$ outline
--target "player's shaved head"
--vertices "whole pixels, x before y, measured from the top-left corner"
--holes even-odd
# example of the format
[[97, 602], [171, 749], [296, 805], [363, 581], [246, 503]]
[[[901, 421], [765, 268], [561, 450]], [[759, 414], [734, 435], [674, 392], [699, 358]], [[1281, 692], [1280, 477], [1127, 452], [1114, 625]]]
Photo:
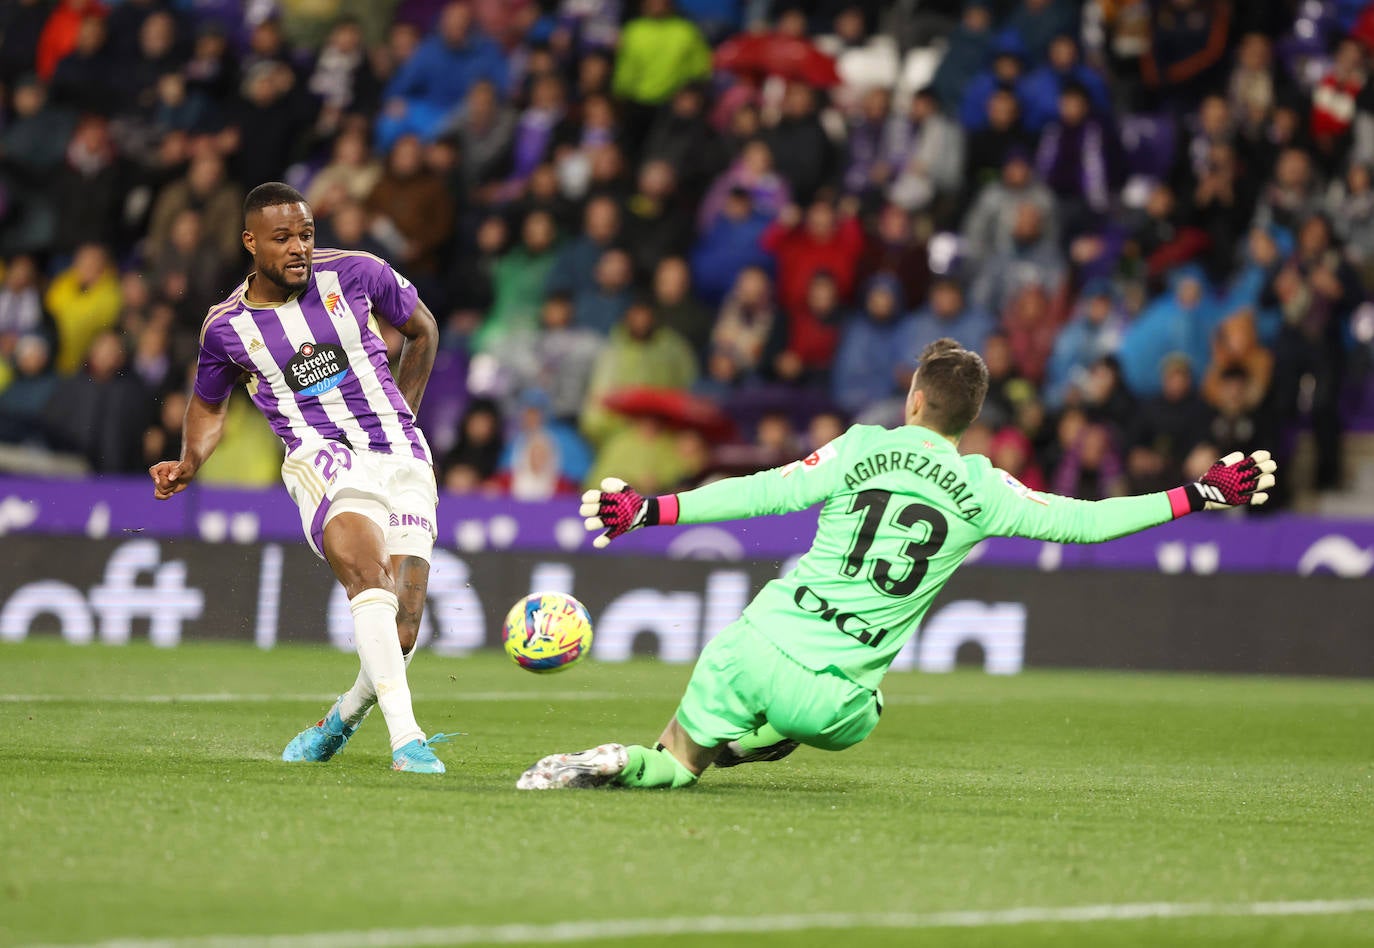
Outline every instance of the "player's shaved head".
[[[983, 360], [977, 353], [965, 349], [954, 339], [943, 338], [929, 344], [921, 354], [908, 399], [908, 420], [933, 429], [950, 438], [957, 438], [969, 427], [980, 412], [989, 387], [989, 373]], [[921, 395], [917, 409], [917, 392]]]
[[314, 216], [304, 197], [295, 189], [281, 182], [270, 182], [255, 187], [245, 199], [243, 245], [253, 257], [255, 269], [251, 290], [254, 299], [268, 303], [282, 302], [308, 285], [314, 245]]

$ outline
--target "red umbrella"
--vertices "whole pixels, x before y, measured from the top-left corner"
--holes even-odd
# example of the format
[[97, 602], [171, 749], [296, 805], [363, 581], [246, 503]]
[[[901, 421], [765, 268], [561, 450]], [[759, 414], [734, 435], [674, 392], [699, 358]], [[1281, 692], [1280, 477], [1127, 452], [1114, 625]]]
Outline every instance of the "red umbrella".
[[717, 69], [744, 75], [761, 76], [779, 76], [790, 81], [802, 82], [813, 87], [825, 88], [840, 85], [840, 79], [834, 58], [820, 51], [807, 40], [777, 33], [739, 35], [722, 43], [714, 53], [714, 64]]
[[654, 419], [670, 427], [696, 430], [710, 441], [726, 441], [734, 436], [734, 424], [718, 405], [710, 400], [683, 390], [651, 387], [630, 387], [614, 391], [603, 400], [606, 407], [628, 417]]

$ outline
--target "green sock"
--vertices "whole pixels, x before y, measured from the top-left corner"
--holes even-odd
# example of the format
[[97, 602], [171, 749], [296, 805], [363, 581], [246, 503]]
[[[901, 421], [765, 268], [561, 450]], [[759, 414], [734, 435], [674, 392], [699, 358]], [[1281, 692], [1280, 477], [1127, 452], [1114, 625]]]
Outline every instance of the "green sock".
[[766, 722], [737, 740], [739, 744], [745, 753], [772, 746], [788, 739], [774, 728], [771, 724]]
[[628, 764], [615, 781], [622, 786], [642, 788], [654, 788], [665, 787], [678, 788], [693, 785], [698, 778], [665, 749], [653, 749], [638, 745], [627, 746]]

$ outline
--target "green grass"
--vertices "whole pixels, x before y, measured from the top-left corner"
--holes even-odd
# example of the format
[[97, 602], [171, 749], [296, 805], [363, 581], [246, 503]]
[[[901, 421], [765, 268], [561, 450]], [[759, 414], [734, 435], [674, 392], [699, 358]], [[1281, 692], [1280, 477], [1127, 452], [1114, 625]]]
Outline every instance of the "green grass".
[[[867, 743], [839, 755], [803, 750], [784, 762], [712, 772], [692, 791], [516, 793], [513, 779], [536, 757], [609, 740], [651, 740], [671, 713], [690, 669], [647, 662], [582, 667], [554, 677], [529, 676], [493, 655], [444, 660], [423, 654], [410, 671], [419, 719], [428, 729], [467, 732], [442, 750], [450, 772], [440, 779], [392, 774], [379, 715], [328, 765], [284, 765], [276, 759], [285, 742], [353, 678], [355, 658], [321, 649], [193, 645], [166, 651], [35, 642], [0, 646], [0, 695], [45, 695], [42, 702], [0, 701], [0, 944], [219, 934], [257, 934], [708, 915], [750, 916], [824, 912], [926, 912], [1145, 902], [1236, 902], [1374, 897], [1374, 689], [1366, 682], [1079, 673], [892, 675], [883, 723]], [[1286, 945], [1374, 945], [1374, 912], [1318, 917], [1198, 918], [965, 928], [716, 935], [710, 945]], [[284, 696], [241, 703], [105, 701], [100, 698], [209, 693]], [[685, 936], [607, 942], [677, 948], [708, 940]]]

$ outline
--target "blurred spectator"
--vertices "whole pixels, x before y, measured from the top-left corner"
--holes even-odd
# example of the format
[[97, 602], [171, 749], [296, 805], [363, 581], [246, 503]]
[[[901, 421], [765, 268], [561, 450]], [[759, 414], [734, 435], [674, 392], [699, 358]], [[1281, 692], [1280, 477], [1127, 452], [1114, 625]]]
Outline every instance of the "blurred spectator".
[[229, 98], [237, 87], [239, 78], [237, 57], [231, 48], [222, 26], [211, 21], [205, 21], [200, 24], [191, 52], [190, 58], [183, 69], [189, 95], [201, 97], [208, 102], [221, 102]]
[[886, 195], [892, 202], [909, 211], [930, 207], [939, 197], [954, 195], [960, 186], [964, 155], [963, 133], [959, 126], [941, 113], [937, 97], [931, 90], [920, 90], [913, 96], [906, 119], [895, 117], [889, 124], [881, 160], [891, 183]]
[[66, 146], [75, 125], [75, 116], [65, 109], [48, 103], [46, 86], [31, 78], [21, 79], [14, 91], [12, 111], [0, 131], [0, 187], [9, 206], [3, 215], [5, 252], [42, 250], [53, 242], [57, 228], [57, 207], [52, 190], [52, 176], [64, 157]]
[[882, 205], [872, 232], [868, 234], [858, 263], [857, 280], [863, 284], [879, 273], [888, 273], [900, 281], [905, 299], [909, 301], [925, 300], [931, 278], [927, 245], [913, 233], [912, 217], [896, 204]]
[[475, 344], [478, 351], [485, 351], [500, 344], [504, 336], [514, 332], [526, 332], [536, 327], [547, 277], [555, 262], [557, 233], [552, 216], [546, 212], [535, 212], [526, 217], [521, 228], [521, 244], [502, 255], [496, 263], [493, 275], [494, 299]]
[[457, 142], [462, 156], [462, 178], [470, 190], [488, 186], [508, 173], [517, 115], [501, 101], [496, 83], [486, 80], [473, 82], [461, 106], [457, 107], [442, 129], [442, 133]]
[[1015, 363], [1020, 374], [1039, 387], [1044, 380], [1047, 363], [1051, 354], [1059, 328], [1049, 291], [1042, 284], [1026, 283], [1012, 296], [1002, 314], [1001, 325], [1011, 347]]
[[846, 156], [843, 186], [846, 193], [863, 197], [880, 190], [888, 183], [891, 170], [881, 158], [891, 116], [892, 97], [888, 88], [880, 86], [868, 89], [848, 119]]
[[624, 420], [605, 407], [602, 399], [619, 389], [641, 386], [686, 390], [696, 380], [697, 360], [690, 347], [676, 332], [658, 325], [651, 305], [643, 299], [632, 303], [626, 311], [622, 323], [613, 329], [608, 343], [599, 354], [594, 366], [580, 422], [581, 431], [596, 445], [624, 428]]
[[1024, 46], [1017, 36], [1004, 31], [994, 42], [991, 59], [986, 68], [972, 79], [962, 93], [957, 113], [960, 124], [970, 131], [978, 131], [986, 119], [988, 101], [995, 91], [1003, 89], [1015, 92], [1024, 77], [1026, 66]]
[[[644, 148], [645, 158], [665, 160], [677, 170], [684, 189], [692, 195], [699, 195], [727, 158], [725, 150], [707, 116], [705, 91], [700, 84], [689, 84], [677, 90], [666, 109], [661, 110], [649, 131]], [[600, 96], [587, 102], [597, 101], [604, 104], [609, 115], [609, 101]]]
[[[788, 84], [779, 120], [765, 131], [765, 140], [769, 143], [778, 172], [788, 184], [794, 200], [804, 203], [812, 200], [822, 186], [831, 186], [839, 180], [838, 152], [822, 124], [814, 90], [799, 82]], [[907, 143], [911, 147], [902, 155], [916, 158], [918, 132], [909, 137], [900, 138], [899, 143]], [[926, 151], [920, 151], [919, 157], [927, 157]], [[912, 174], [919, 174], [921, 169], [914, 169]]]
[[169, 301], [176, 303], [189, 322], [199, 319], [209, 307], [223, 296], [226, 273], [225, 263], [204, 232], [202, 215], [195, 210], [185, 207], [174, 219], [166, 240], [160, 245], [150, 248], [148, 255], [152, 281]]
[[632, 288], [633, 270], [629, 255], [623, 249], [611, 248], [602, 253], [595, 266], [591, 286], [580, 290], [574, 298], [575, 324], [580, 328], [591, 330], [604, 337], [610, 333], [620, 322], [633, 297]]
[[524, 434], [512, 451], [509, 467], [497, 476], [495, 484], [514, 499], [524, 501], [547, 501], [560, 494], [576, 494], [579, 490], [579, 483], [561, 473], [561, 460], [555, 440], [546, 432], [541, 430]]
[[1227, 83], [1227, 97], [1231, 110], [1239, 125], [1253, 129], [1260, 128], [1277, 100], [1277, 84], [1275, 80], [1272, 42], [1269, 37], [1259, 33], [1247, 33], [1240, 41], [1234, 66]]
[[1079, 47], [1072, 34], [1063, 32], [1052, 39], [1048, 48], [1047, 61], [1031, 70], [1017, 88], [1024, 111], [1024, 126], [1033, 133], [1038, 134], [1059, 116], [1059, 97], [1071, 83], [1084, 89], [1094, 114], [1101, 116], [1109, 113], [1111, 104], [1107, 84], [1099, 72], [1081, 61]]
[[[1037, 463], [1030, 439], [1020, 430], [1012, 426], [1007, 426], [998, 431], [992, 438], [988, 456], [995, 467], [1010, 474], [1024, 485], [1034, 491], [1044, 491], [1050, 488]], [[1081, 495], [1071, 494], [1076, 497]]]
[[1058, 199], [1063, 228], [1070, 237], [1094, 228], [1110, 208], [1112, 194], [1120, 182], [1119, 141], [1105, 124], [1092, 116], [1089, 96], [1083, 86], [1075, 82], [1067, 84], [1060, 90], [1058, 118], [1047, 125], [1041, 137], [1036, 159], [1037, 173]]
[[179, 73], [184, 57], [178, 39], [177, 21], [170, 11], [157, 9], [144, 9], [131, 47], [118, 33], [116, 16], [122, 12], [129, 12], [130, 3], [126, 0], [109, 19], [110, 32], [109, 53], [119, 65], [117, 80], [121, 102], [117, 111], [127, 114], [147, 115], [155, 108], [159, 84], [162, 77]]
[[591, 188], [593, 156], [604, 146], [613, 144], [619, 131], [613, 105], [606, 95], [594, 94], [587, 97], [581, 104], [580, 121], [565, 120], [555, 131], [552, 154], [561, 193], [570, 199], [581, 200]]
[[1034, 203], [1023, 201], [1015, 204], [1010, 244], [984, 257], [970, 294], [973, 303], [980, 308], [1001, 312], [1021, 289], [1028, 285], [1037, 285], [1057, 292], [1066, 275], [1067, 265], [1058, 247], [1044, 229], [1045, 217], [1040, 207]]
[[306, 83], [307, 90], [319, 99], [326, 110], [335, 113], [354, 112], [372, 114], [381, 100], [381, 84], [368, 57], [362, 27], [358, 21], [349, 16], [335, 21], [318, 55]]
[[1251, 381], [1245, 369], [1238, 366], [1231, 366], [1210, 379], [1211, 388], [1208, 400], [1215, 412], [1208, 429], [1208, 444], [1219, 454], [1224, 455], [1238, 450], [1248, 454], [1271, 443], [1273, 433], [1250, 398]]
[[982, 306], [966, 304], [963, 290], [957, 279], [949, 276], [939, 276], [932, 285], [927, 305], [916, 311], [909, 358], [913, 358], [932, 342], [945, 337], [953, 338], [966, 348], [982, 352], [987, 335], [993, 330], [994, 319]]
[[855, 3], [837, 3], [838, 10], [833, 17], [833, 35], [818, 38], [816, 44], [821, 51], [835, 57], [837, 71], [843, 84], [836, 94], [847, 111], [868, 90], [875, 88], [892, 88], [898, 80], [900, 67], [898, 40], [893, 36], [872, 32], [872, 24], [867, 22], [862, 5]]
[[965, 3], [959, 26], [949, 35], [947, 49], [932, 79], [931, 85], [947, 111], [959, 109], [964, 92], [975, 77], [988, 63], [992, 55], [993, 32], [993, 16], [987, 4], [979, 2]]
[[912, 344], [915, 318], [904, 314], [904, 301], [900, 284], [894, 277], [880, 274], [872, 279], [861, 295], [862, 305], [845, 321], [835, 359], [832, 377], [832, 396], [836, 405], [846, 412], [855, 413], [887, 399], [899, 397], [909, 384], [919, 350]]
[[631, 255], [637, 273], [644, 276], [650, 275], [664, 256], [685, 254], [690, 246], [692, 230], [692, 216], [679, 200], [676, 176], [672, 166], [660, 159], [645, 161], [638, 174], [636, 191], [624, 202], [622, 233], [623, 243]]
[[798, 207], [789, 204], [761, 237], [762, 246], [777, 259], [779, 299], [790, 318], [794, 312], [801, 312], [813, 276], [823, 270], [833, 276], [841, 300], [848, 298], [853, 287], [859, 256], [863, 248], [863, 235], [857, 220], [850, 214], [839, 215], [829, 201], [819, 200], [807, 207], [804, 220]]
[[435, 33], [424, 39], [409, 58], [403, 62], [385, 90], [385, 106], [376, 124], [377, 146], [386, 151], [396, 139], [407, 132], [428, 140], [436, 135], [446, 114], [466, 97], [470, 88], [479, 81], [487, 80], [498, 90], [506, 88], [508, 65], [498, 46], [488, 38], [481, 36], [473, 25], [471, 6], [464, 0], [453, 0], [442, 7]]
[[285, 63], [266, 60], [247, 67], [241, 84], [239, 100], [231, 105], [229, 112], [229, 133], [237, 143], [231, 163], [231, 175], [246, 191], [260, 183], [278, 178], [290, 162], [297, 158], [306, 133], [314, 121], [315, 104], [309, 97], [298, 95], [295, 72]]
[[1110, 429], [1103, 425], [1088, 423], [1077, 428], [1072, 444], [1067, 445], [1055, 470], [1050, 488], [1054, 493], [1090, 501], [1125, 495], [1126, 482], [1120, 460], [1114, 448]]
[[1158, 90], [1172, 102], [1186, 102], [1215, 80], [1230, 41], [1233, 11], [1233, 0], [1169, 0], [1152, 6], [1151, 36], [1141, 61], [1142, 75], [1147, 85]]
[[[1342, 468], [1340, 398], [1346, 367], [1345, 336], [1349, 317], [1360, 296], [1358, 280], [1333, 244], [1330, 223], [1320, 215], [1314, 215], [1301, 224], [1294, 253], [1282, 264], [1265, 295], [1276, 301], [1282, 315], [1282, 324], [1276, 344], [1275, 393], [1278, 418], [1282, 425], [1294, 424], [1303, 406], [1309, 415], [1317, 450], [1316, 486], [1322, 490], [1340, 485]], [[1304, 377], [1312, 378], [1304, 395]]]
[[1343, 177], [1332, 181], [1326, 195], [1324, 208], [1337, 238], [1344, 243], [1347, 262], [1356, 270], [1366, 288], [1374, 287], [1374, 187], [1370, 186], [1374, 170], [1367, 164], [1352, 163]]
[[962, 225], [962, 233], [968, 253], [975, 259], [981, 259], [1013, 247], [1020, 206], [1030, 204], [1040, 209], [1043, 236], [1051, 243], [1057, 243], [1056, 201], [1049, 189], [1035, 179], [1028, 152], [1013, 146], [1002, 159], [1000, 178], [986, 184], [979, 192]]
[[1141, 403], [1133, 429], [1127, 461], [1132, 493], [1166, 489], [1167, 485], [1180, 483], [1184, 476], [1184, 463], [1190, 453], [1207, 439], [1211, 412], [1194, 390], [1192, 365], [1186, 356], [1175, 354], [1165, 359], [1160, 370], [1160, 382], [1157, 387], [1158, 395]]
[[678, 333], [698, 355], [705, 352], [712, 332], [713, 318], [711, 312], [694, 296], [689, 267], [682, 257], [672, 256], [661, 259], [653, 275], [652, 292], [656, 319], [659, 324]]
[[103, 17], [90, 16], [82, 19], [78, 27], [75, 46], [57, 64], [51, 75], [50, 88], [53, 101], [77, 111], [94, 113], [107, 116], [112, 115], [121, 100], [119, 84], [110, 78], [118, 72], [119, 65], [109, 48], [107, 33]]
[[127, 357], [122, 337], [114, 330], [102, 329], [95, 334], [85, 361], [85, 370], [59, 381], [45, 408], [46, 423], [54, 448], [80, 454], [94, 471], [102, 473], [129, 473], [143, 469], [142, 436], [153, 414], [153, 402], [149, 393], [136, 378], [126, 373]]
[[1080, 295], [1076, 313], [1056, 336], [1046, 375], [1046, 402], [1052, 408], [1059, 408], [1069, 399], [1071, 392], [1081, 396], [1086, 386], [1090, 369], [1103, 357], [1114, 354], [1120, 346], [1125, 324], [1124, 315], [1119, 308], [1110, 284], [1101, 279], [1085, 286]]
[[1186, 266], [1171, 272], [1168, 291], [1151, 302], [1128, 328], [1123, 336], [1119, 354], [1124, 378], [1134, 395], [1144, 398], [1160, 394], [1161, 371], [1167, 358], [1173, 355], [1181, 356], [1193, 371], [1205, 371], [1210, 355], [1210, 339], [1212, 331], [1224, 314], [1213, 297], [1204, 273], [1198, 266]]
[[508, 249], [509, 237], [508, 225], [502, 215], [492, 214], [481, 219], [477, 226], [472, 248], [458, 247], [445, 273], [445, 288], [450, 308], [462, 321], [480, 320], [492, 306], [495, 298], [495, 282], [501, 259]]
[[417, 135], [407, 134], [397, 139], [390, 152], [383, 173], [367, 199], [367, 209], [376, 216], [375, 229], [380, 224], [391, 237], [384, 240], [374, 228], [373, 232], [385, 244], [390, 243], [393, 262], [413, 275], [431, 276], [437, 273], [440, 251], [452, 233], [454, 214], [453, 202], [442, 177], [424, 166], [422, 145]]
[[584, 402], [594, 363], [605, 342], [601, 334], [575, 324], [573, 301], [566, 293], [552, 292], [543, 301], [538, 331], [509, 336], [495, 353], [506, 367], [519, 391], [543, 394], [548, 414], [556, 421], [574, 424]]
[[[81, 368], [92, 343], [101, 333], [115, 325], [120, 311], [120, 291], [118, 277], [104, 248], [97, 244], [87, 244], [78, 248], [71, 266], [54, 277], [47, 290], [45, 305], [57, 328], [58, 342], [54, 366], [59, 375], [70, 376]], [[121, 344], [121, 359], [114, 372], [123, 369]], [[108, 370], [109, 358], [100, 367]]]
[[1273, 375], [1274, 355], [1259, 342], [1253, 312], [1244, 309], [1222, 321], [1217, 327], [1212, 345], [1212, 359], [1203, 380], [1201, 391], [1205, 401], [1220, 409], [1222, 397], [1223, 380], [1231, 380], [1238, 374], [1243, 383], [1241, 393], [1242, 407], [1248, 410], [1258, 407], [1268, 394]]
[[786, 180], [774, 170], [772, 147], [763, 139], [752, 139], [744, 144], [737, 158], [713, 182], [701, 205], [698, 217], [698, 227], [707, 231], [726, 210], [730, 194], [741, 193], [749, 199], [751, 210], [766, 220], [774, 218], [791, 200], [791, 190]]
[[50, 80], [60, 61], [77, 48], [78, 40], [82, 24], [88, 19], [102, 19], [107, 13], [107, 8], [96, 0], [60, 0], [47, 17], [38, 41], [35, 64], [39, 77], [45, 81]]
[[740, 271], [732, 291], [723, 302], [711, 333], [707, 369], [712, 382], [729, 387], [745, 381], [755, 380], [769, 371], [774, 359], [781, 352], [786, 340], [786, 325], [773, 302], [771, 282], [762, 267], [750, 266]]
[[1006, 334], [1000, 331], [993, 331], [987, 335], [982, 351], [989, 376], [989, 386], [980, 418], [998, 430], [1013, 423], [1017, 419], [1020, 406], [1035, 398], [1035, 387], [1019, 373], [1010, 342]]
[[1288, 147], [1279, 152], [1272, 179], [1262, 189], [1253, 222], [1255, 226], [1266, 227], [1273, 224], [1295, 232], [1301, 222], [1320, 209], [1320, 198], [1311, 158], [1308, 153], [1296, 147]]
[[222, 260], [236, 262], [242, 259], [244, 252], [241, 245], [242, 191], [233, 183], [226, 180], [224, 164], [220, 157], [210, 152], [202, 152], [192, 160], [185, 176], [168, 184], [158, 196], [153, 208], [148, 230], [148, 241], [151, 246], [161, 246], [168, 242], [173, 222], [182, 211], [189, 209], [199, 211], [207, 224], [206, 237], [213, 241]]
[[987, 102], [986, 120], [983, 126], [970, 134], [966, 150], [966, 177], [964, 187], [970, 199], [987, 185], [997, 182], [1004, 174], [1004, 170], [1013, 155], [1018, 156], [1025, 168], [1027, 182], [1031, 171], [1030, 158], [1035, 138], [1027, 132], [1022, 121], [1020, 105], [1014, 92], [1006, 87], [993, 90]]
[[775, 372], [784, 381], [793, 383], [820, 382], [827, 377], [834, 357], [843, 313], [839, 283], [830, 271], [822, 269], [814, 273], [806, 289], [806, 294], [801, 307], [783, 311], [787, 322], [786, 347], [775, 363]]
[[80, 243], [89, 241], [112, 245], [123, 204], [125, 177], [109, 132], [109, 123], [101, 117], [87, 116], [79, 122], [67, 146], [64, 164], [54, 177], [53, 184], [57, 194], [58, 224], [53, 246], [69, 253]]
[[671, 0], [643, 0], [640, 6], [640, 15], [627, 22], [619, 34], [612, 87], [616, 97], [626, 103], [626, 134], [630, 151], [636, 154], [648, 133], [655, 107], [666, 101], [684, 84], [709, 77], [711, 69], [711, 53], [700, 31], [694, 24], [675, 13]]
[[22, 76], [32, 74], [35, 69], [37, 52], [45, 24], [51, 12], [48, 2], [44, 0], [17, 0], [0, 7], [0, 83], [9, 86]]
[[1309, 130], [1318, 159], [1328, 172], [1340, 168], [1350, 148], [1354, 120], [1359, 108], [1358, 103], [1369, 80], [1365, 63], [1367, 52], [1354, 37], [1344, 37], [1337, 44], [1329, 70], [1313, 88]]
[[356, 128], [344, 131], [335, 139], [330, 162], [316, 173], [304, 195], [317, 216], [327, 217], [342, 200], [347, 199], [357, 202], [366, 202], [382, 175], [382, 165], [371, 156], [365, 131]]
[[1093, 421], [1108, 424], [1116, 441], [1119, 445], [1134, 424], [1137, 401], [1125, 384], [1120, 363], [1115, 356], [1108, 356], [1098, 360], [1090, 369], [1082, 390], [1083, 409]]
[[1209, 146], [1205, 162], [1193, 191], [1191, 205], [1193, 224], [1205, 233], [1210, 247], [1207, 270], [1213, 274], [1224, 274], [1234, 263], [1238, 237], [1244, 233], [1253, 214], [1256, 190], [1248, 176], [1242, 173], [1234, 147], [1228, 143], [1216, 143]]
[[495, 476], [502, 455], [504, 444], [503, 424], [497, 404], [489, 399], [478, 398], [470, 402], [460, 423], [459, 436], [454, 446], [442, 459], [441, 465], [443, 489], [453, 493], [471, 493], [486, 484]]
[[1047, 57], [1055, 38], [1064, 35], [1074, 35], [1078, 28], [1078, 4], [1068, 0], [1022, 0], [1008, 18], [1004, 27], [1004, 33], [1017, 35], [1024, 46], [1028, 59], [1035, 63], [1043, 62]]
[[334, 206], [329, 216], [317, 220], [316, 246], [322, 248], [326, 247], [370, 253], [380, 257], [387, 257], [388, 249], [370, 235], [371, 216], [363, 204], [351, 199], [346, 199]]
[[0, 393], [0, 442], [11, 444], [24, 444], [41, 447], [46, 445], [46, 433], [45, 410], [57, 385], [57, 376], [52, 372], [50, 356], [51, 348], [47, 339], [40, 334], [30, 333], [18, 337], [13, 346], [13, 359], [14, 377]]
[[534, 80], [529, 102], [516, 121], [512, 143], [511, 180], [517, 182], [526, 180], [543, 161], [552, 148], [555, 130], [564, 119], [566, 112], [566, 97], [562, 81], [558, 76], [546, 75]]
[[37, 331], [41, 328], [44, 316], [38, 282], [39, 274], [33, 256], [19, 255], [11, 259], [4, 271], [3, 281], [0, 285], [0, 356], [7, 356], [13, 349], [18, 338]]
[[602, 195], [588, 201], [583, 212], [582, 225], [577, 234], [561, 245], [547, 279], [546, 289], [550, 292], [566, 293], [575, 297], [593, 287], [595, 267], [601, 256], [616, 245], [620, 232], [620, 208], [612, 198]]
[[749, 267], [759, 267], [772, 272], [773, 259], [760, 243], [763, 234], [769, 225], [770, 217], [755, 206], [749, 192], [742, 188], [733, 188], [725, 196], [720, 213], [704, 225], [691, 251], [691, 274], [697, 297], [707, 304], [716, 304], [729, 292], [739, 274]]

